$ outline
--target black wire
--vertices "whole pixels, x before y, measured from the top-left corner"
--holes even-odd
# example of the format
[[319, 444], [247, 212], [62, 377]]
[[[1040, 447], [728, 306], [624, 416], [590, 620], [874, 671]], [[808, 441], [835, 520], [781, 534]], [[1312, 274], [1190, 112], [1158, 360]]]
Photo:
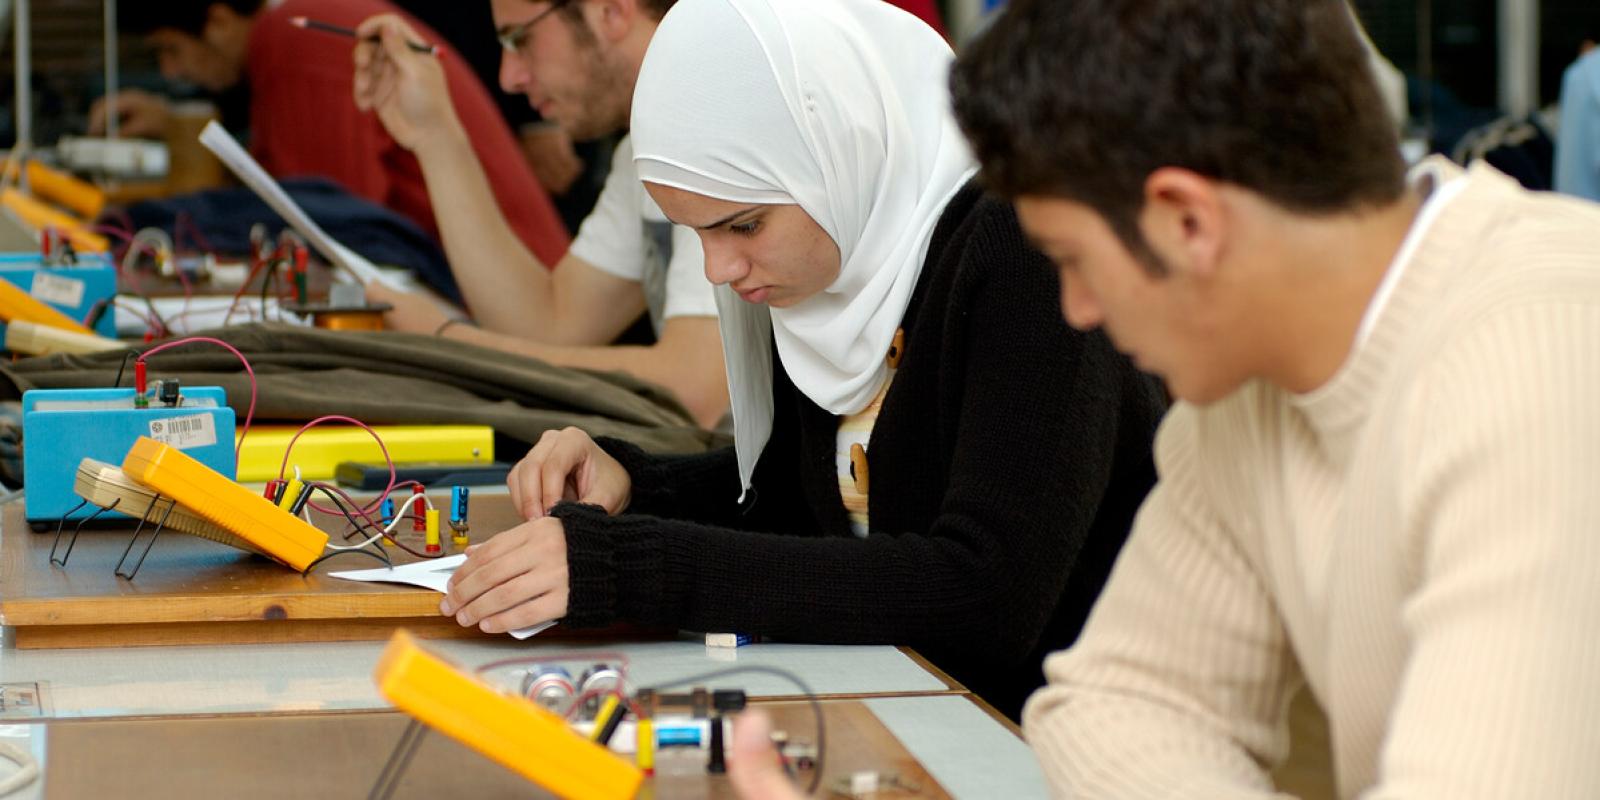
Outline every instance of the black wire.
[[351, 524], [356, 526], [357, 531], [369, 529], [378, 534], [409, 554], [424, 559], [435, 559], [443, 557], [443, 553], [433, 554], [419, 552], [400, 542], [394, 535], [384, 532], [382, 528], [358, 516], [331, 487], [324, 483], [315, 481], [307, 484], [315, 491], [319, 491], [333, 503]]
[[317, 558], [306, 567], [302, 574], [308, 574], [318, 565], [327, 560], [343, 555], [364, 555], [380, 561], [392, 569], [393, 564], [386, 553], [380, 550], [376, 552], [364, 549], [342, 549], [329, 552]]
[[797, 675], [782, 669], [763, 665], [747, 665], [727, 668], [699, 674], [655, 685], [641, 690], [659, 693], [664, 689], [691, 684], [699, 684], [712, 679], [738, 674], [758, 673], [779, 677], [793, 684], [801, 690], [812, 708], [817, 732], [817, 752], [815, 768], [807, 793], [814, 794], [818, 789], [823, 773], [823, 765], [825, 754], [825, 730], [823, 713], [816, 693]]
[[120, 366], [114, 382], [112, 388], [116, 388], [120, 386], [120, 382], [125, 371], [129, 359], [133, 357], [136, 353], [130, 349], [125, 354]]

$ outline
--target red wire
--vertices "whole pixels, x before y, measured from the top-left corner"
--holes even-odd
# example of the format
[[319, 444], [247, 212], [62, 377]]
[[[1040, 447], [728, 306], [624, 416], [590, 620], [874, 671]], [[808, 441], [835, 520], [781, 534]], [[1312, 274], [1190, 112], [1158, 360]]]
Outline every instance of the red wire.
[[[376, 431], [365, 423], [350, 417], [339, 415], [327, 415], [315, 419], [302, 426], [293, 436], [286, 447], [277, 478], [282, 481], [286, 472], [290, 453], [298, 438], [309, 429], [325, 422], [333, 421], [344, 422], [361, 428], [369, 433], [378, 444], [389, 468], [389, 481], [387, 487], [370, 507], [361, 507], [367, 510], [374, 508], [394, 490], [397, 477], [394, 463], [383, 441]], [[336, 509], [326, 509], [308, 501], [308, 505], [318, 512], [330, 515], [337, 515], [341, 513]]]
[[257, 381], [248, 359], [238, 349], [223, 341], [210, 337], [187, 337], [162, 344], [147, 350], [138, 357], [137, 361], [142, 362], [152, 355], [187, 343], [207, 343], [219, 346], [234, 354], [242, 363], [249, 379], [251, 395], [244, 425], [235, 443], [236, 452], [235, 469], [237, 474], [240, 450], [252, 424], [257, 398]]

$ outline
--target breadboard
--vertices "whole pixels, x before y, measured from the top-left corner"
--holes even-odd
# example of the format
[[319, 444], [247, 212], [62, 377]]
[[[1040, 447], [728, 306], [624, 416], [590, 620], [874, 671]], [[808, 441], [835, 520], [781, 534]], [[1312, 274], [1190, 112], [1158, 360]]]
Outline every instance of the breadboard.
[[269, 555], [248, 541], [205, 519], [182, 505], [174, 507], [174, 500], [164, 497], [152, 505], [155, 493], [131, 479], [119, 467], [87, 458], [80, 461], [73, 488], [78, 495], [103, 508], [113, 507], [137, 517], [140, 509], [146, 509], [145, 518], [148, 522], [159, 522], [165, 515], [165, 529], [199, 537], [242, 550], [263, 555]]
[[412, 636], [403, 630], [395, 632], [375, 669], [374, 678], [382, 694], [408, 715], [473, 749], [561, 797], [582, 800], [624, 800], [635, 796], [644, 777], [638, 768], [569, 728], [565, 721], [528, 699], [504, 694], [421, 649]]
[[325, 551], [329, 535], [273, 504], [260, 495], [228, 479], [180, 450], [146, 437], [140, 437], [128, 453], [122, 464], [123, 471], [138, 482], [172, 498], [201, 517], [248, 541], [265, 554], [299, 571], [303, 571]]

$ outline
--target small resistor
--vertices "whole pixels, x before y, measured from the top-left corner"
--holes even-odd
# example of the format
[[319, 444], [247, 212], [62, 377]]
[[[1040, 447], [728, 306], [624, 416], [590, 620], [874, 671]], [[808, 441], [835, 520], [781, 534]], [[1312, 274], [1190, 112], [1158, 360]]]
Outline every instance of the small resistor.
[[440, 514], [438, 510], [430, 508], [425, 511], [425, 529], [424, 536], [425, 552], [429, 554], [436, 554], [442, 552], [440, 541]]
[[[422, 509], [427, 508], [428, 506], [425, 496], [412, 503], [413, 532], [422, 532], [426, 530], [425, 519]], [[422, 485], [418, 484], [413, 486], [413, 495], [425, 495], [425, 489]]]
[[465, 548], [469, 543], [469, 487], [457, 485], [452, 488], [452, 496], [451, 513], [449, 524], [453, 532], [452, 541], [457, 548]]

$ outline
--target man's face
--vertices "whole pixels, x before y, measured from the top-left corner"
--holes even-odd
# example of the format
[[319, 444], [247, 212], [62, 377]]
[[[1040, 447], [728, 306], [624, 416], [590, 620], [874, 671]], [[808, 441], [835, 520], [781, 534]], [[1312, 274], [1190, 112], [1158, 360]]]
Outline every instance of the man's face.
[[1165, 276], [1154, 276], [1127, 248], [1101, 215], [1085, 205], [1058, 197], [1024, 196], [1014, 202], [1020, 223], [1031, 241], [1057, 266], [1060, 276], [1062, 312], [1070, 326], [1085, 331], [1103, 327], [1116, 347], [1131, 358], [1140, 369], [1162, 377], [1175, 397], [1201, 405], [1226, 397], [1251, 377], [1236, 343], [1240, 334], [1223, 322], [1231, 317], [1225, 307], [1217, 307], [1217, 292], [1211, 281], [1198, 277], [1180, 264], [1168, 264]]
[[572, 0], [567, 8], [558, 8], [548, 0], [492, 0], [492, 11], [497, 33], [515, 42], [515, 49], [501, 53], [500, 85], [506, 92], [524, 94], [544, 118], [562, 125], [573, 139], [581, 141], [606, 136], [626, 126], [631, 97], [623, 71], [585, 21], [574, 21], [568, 16], [573, 9], [581, 9], [583, 0]]
[[220, 93], [238, 84], [243, 73], [243, 60], [234, 58], [222, 49], [202, 38], [169, 28], [161, 28], [147, 35], [147, 42], [156, 52], [161, 73], [167, 80], [189, 82], [211, 93]]

